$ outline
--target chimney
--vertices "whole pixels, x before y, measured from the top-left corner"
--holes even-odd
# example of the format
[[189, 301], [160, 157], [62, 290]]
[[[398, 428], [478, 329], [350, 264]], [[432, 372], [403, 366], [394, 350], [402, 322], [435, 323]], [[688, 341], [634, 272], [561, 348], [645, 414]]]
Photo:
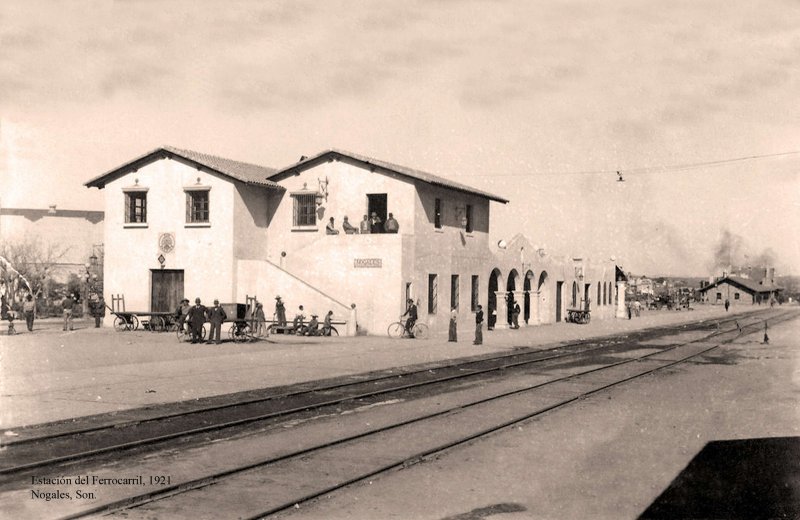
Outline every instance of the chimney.
[[770, 284], [774, 284], [774, 273], [775, 269], [773, 268], [769, 268], [769, 273], [768, 277], [769, 281]]
[[56, 206], [54, 203], [53, 205], [49, 205], [48, 215], [49, 214], [53, 215], [56, 214]]

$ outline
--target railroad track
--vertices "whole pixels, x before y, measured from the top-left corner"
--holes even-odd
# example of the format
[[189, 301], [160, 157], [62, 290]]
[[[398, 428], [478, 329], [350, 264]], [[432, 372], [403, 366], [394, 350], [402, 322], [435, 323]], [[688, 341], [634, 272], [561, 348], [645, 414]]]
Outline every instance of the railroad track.
[[[202, 518], [198, 511], [214, 512], [225, 511], [226, 517], [259, 518], [282, 511], [354, 483], [393, 469], [405, 467], [460, 445], [572, 403], [612, 387], [701, 356], [743, 335], [763, 331], [764, 317], [743, 325], [741, 318], [735, 327], [713, 332], [703, 338], [663, 347], [647, 347], [653, 352], [625, 357], [625, 351], [599, 352], [609, 346], [583, 351], [592, 368], [582, 367], [573, 360], [560, 368], [570, 373], [541, 382], [541, 371], [523, 371], [517, 376], [519, 388], [506, 388], [508, 376], [487, 387], [462, 389], [448, 406], [423, 410], [397, 421], [388, 420], [385, 424], [352, 432], [319, 442], [205, 475], [70, 513], [63, 518], [77, 518], [98, 514], [121, 514], [127, 518], [169, 516], [169, 511], [190, 511], [193, 518]], [[328, 476], [320, 471], [331, 459], [352, 461], [346, 472]], [[771, 324], [796, 317], [798, 313], [790, 312], [767, 317]], [[220, 497], [235, 496], [235, 503], [225, 503], [221, 510]], [[275, 490], [275, 483], [291, 482], [295, 485]], [[377, 461], [373, 453], [382, 453]], [[530, 378], [531, 384], [520, 384]]]
[[546, 349], [522, 349], [518, 352], [486, 356], [476, 359], [458, 360], [432, 368], [427, 366], [389, 374], [383, 373], [362, 379], [326, 384], [312, 388], [159, 415], [147, 419], [109, 423], [69, 429], [56, 428], [54, 432], [41, 435], [29, 435], [3, 442], [0, 454], [0, 485], [18, 474], [109, 455], [116, 456], [125, 450], [141, 450], [161, 446], [168, 441], [185, 440], [194, 436], [203, 436], [204, 443], [211, 436], [228, 436], [232, 430], [256, 423], [273, 422], [316, 413], [322, 409], [347, 403], [354, 408], [359, 399], [368, 399], [392, 393], [440, 385], [493, 373], [611, 349], [632, 342], [660, 336], [666, 332], [708, 330], [713, 336], [720, 327], [753, 318], [748, 315], [686, 325], [660, 327], [637, 332], [626, 337], [605, 337], [569, 343]]

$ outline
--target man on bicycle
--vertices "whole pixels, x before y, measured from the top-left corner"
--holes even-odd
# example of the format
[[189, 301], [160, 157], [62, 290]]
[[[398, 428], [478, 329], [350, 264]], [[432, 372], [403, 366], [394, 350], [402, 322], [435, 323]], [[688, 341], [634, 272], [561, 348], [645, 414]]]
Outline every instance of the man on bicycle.
[[418, 318], [417, 307], [412, 299], [408, 299], [407, 304], [407, 309], [401, 318], [407, 315], [408, 318], [405, 324], [405, 332], [410, 338], [414, 338], [413, 329], [414, 325]]

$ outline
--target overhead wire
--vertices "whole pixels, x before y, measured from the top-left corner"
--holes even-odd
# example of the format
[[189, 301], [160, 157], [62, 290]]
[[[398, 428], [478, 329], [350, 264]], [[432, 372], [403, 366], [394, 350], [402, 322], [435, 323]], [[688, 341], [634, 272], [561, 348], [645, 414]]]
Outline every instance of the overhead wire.
[[565, 171], [542, 171], [498, 173], [464, 174], [458, 177], [512, 177], [558, 175], [560, 176], [569, 175], [623, 174], [644, 174], [677, 172], [703, 168], [714, 167], [729, 164], [754, 160], [773, 158], [800, 154], [800, 151], [789, 151], [770, 154], [753, 155], [709, 161], [661, 166], [652, 166], [595, 170]]

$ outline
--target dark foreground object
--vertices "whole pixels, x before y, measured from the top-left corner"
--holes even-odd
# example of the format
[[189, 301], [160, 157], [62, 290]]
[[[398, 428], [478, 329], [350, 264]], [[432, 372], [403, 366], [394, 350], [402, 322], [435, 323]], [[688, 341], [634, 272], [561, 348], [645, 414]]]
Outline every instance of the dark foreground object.
[[800, 519], [800, 437], [767, 438], [721, 441], [714, 441], [707, 444], [669, 486], [648, 508], [639, 519], [695, 519], [699, 518], [750, 519]]

